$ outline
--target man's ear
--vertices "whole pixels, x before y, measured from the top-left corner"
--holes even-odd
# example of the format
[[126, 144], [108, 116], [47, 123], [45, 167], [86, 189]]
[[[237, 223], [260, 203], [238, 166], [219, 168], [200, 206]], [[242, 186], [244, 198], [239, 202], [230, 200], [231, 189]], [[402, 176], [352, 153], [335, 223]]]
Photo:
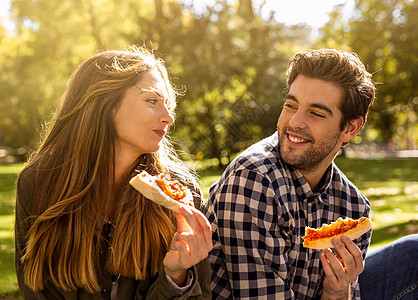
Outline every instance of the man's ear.
[[356, 136], [359, 131], [362, 127], [364, 121], [362, 117], [358, 117], [360, 118], [354, 119], [348, 122], [342, 132], [340, 139], [343, 143], [347, 143], [348, 142]]

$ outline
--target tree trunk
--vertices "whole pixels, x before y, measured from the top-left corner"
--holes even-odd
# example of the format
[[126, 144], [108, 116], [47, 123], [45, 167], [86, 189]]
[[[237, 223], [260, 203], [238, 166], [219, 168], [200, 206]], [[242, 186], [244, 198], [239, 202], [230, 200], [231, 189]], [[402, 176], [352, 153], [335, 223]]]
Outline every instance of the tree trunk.
[[157, 18], [162, 18], [163, 16], [163, 5], [162, 0], [156, 0], [154, 1], [156, 14], [157, 20], [159, 19]]
[[254, 17], [252, 2], [251, 0], [240, 0], [239, 3], [239, 15], [244, 19], [247, 21], [251, 21]]

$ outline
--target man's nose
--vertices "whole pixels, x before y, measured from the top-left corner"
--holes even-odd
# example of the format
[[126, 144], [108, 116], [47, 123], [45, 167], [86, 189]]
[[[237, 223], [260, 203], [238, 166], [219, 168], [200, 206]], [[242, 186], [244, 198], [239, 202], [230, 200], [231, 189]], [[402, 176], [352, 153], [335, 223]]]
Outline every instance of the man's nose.
[[306, 125], [306, 117], [304, 113], [298, 110], [291, 118], [289, 122], [289, 125], [293, 128], [304, 128]]

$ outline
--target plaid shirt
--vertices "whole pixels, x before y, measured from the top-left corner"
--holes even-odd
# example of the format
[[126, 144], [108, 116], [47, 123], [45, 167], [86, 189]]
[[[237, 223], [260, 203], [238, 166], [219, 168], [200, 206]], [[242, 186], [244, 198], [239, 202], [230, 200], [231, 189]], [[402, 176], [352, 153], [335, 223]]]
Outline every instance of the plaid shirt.
[[[324, 273], [320, 259], [322, 251], [302, 247], [305, 226], [316, 228], [342, 217], [357, 219], [363, 216], [370, 217], [370, 204], [367, 199], [345, 176], [334, 163], [328, 168], [323, 186], [318, 192], [314, 193], [301, 172], [282, 162], [278, 150], [278, 138], [276, 133], [249, 148], [230, 164], [218, 182], [211, 187], [209, 199], [204, 208], [205, 213], [212, 226], [214, 247], [210, 255], [212, 271], [212, 299], [316, 299], [321, 297]], [[370, 231], [355, 241], [365, 257], [371, 235]], [[351, 286], [352, 299], [360, 299], [359, 287], [355, 281]]]

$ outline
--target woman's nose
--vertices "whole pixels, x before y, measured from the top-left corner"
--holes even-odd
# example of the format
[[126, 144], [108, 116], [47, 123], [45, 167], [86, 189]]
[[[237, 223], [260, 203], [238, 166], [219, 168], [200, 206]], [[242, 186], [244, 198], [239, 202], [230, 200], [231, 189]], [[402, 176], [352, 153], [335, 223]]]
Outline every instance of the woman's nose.
[[171, 125], [174, 121], [174, 117], [172, 112], [168, 109], [166, 105], [164, 105], [164, 107], [162, 111], [161, 121], [164, 123], [168, 124], [166, 125]]

